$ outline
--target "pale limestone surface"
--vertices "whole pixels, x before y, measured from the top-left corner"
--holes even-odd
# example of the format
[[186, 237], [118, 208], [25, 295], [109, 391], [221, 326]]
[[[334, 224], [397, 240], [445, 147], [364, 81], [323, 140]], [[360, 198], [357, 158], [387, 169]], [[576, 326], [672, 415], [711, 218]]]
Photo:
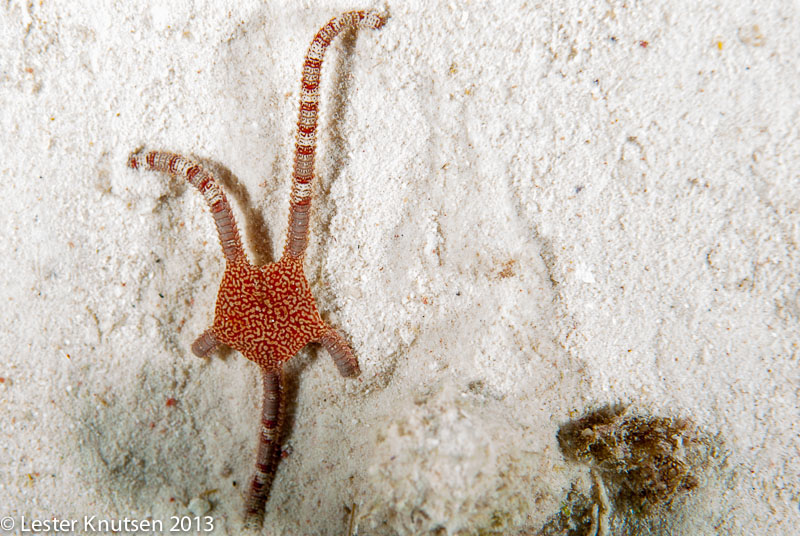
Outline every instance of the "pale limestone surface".
[[441, 2], [351, 3], [336, 1], [218, 6], [218, 2], [12, 2], [0, 6], [0, 172], [5, 196], [0, 218], [0, 348], [0, 517], [36, 519], [126, 518], [169, 521], [197, 497], [209, 501], [217, 534], [238, 534], [244, 489], [252, 469], [261, 392], [256, 367], [231, 351], [203, 362], [190, 355], [189, 344], [209, 323], [223, 266], [211, 219], [196, 192], [169, 177], [125, 169], [128, 152], [143, 146], [195, 155], [220, 173], [254, 258], [266, 263], [283, 248], [301, 60], [312, 35], [328, 18], [351, 8], [375, 8], [392, 16], [380, 32], [362, 31], [333, 45], [324, 70], [320, 145], [307, 272], [323, 315], [346, 332], [363, 367], [359, 380], [343, 380], [317, 346], [305, 350], [287, 367], [291, 395], [287, 446], [268, 506], [265, 534], [296, 534], [412, 534], [535, 533], [559, 508], [571, 483], [586, 491], [589, 471], [564, 461], [554, 436], [561, 424], [605, 403], [625, 402], [651, 414], [686, 417], [724, 440], [725, 461], [669, 523], [678, 534], [799, 534], [798, 345], [800, 338], [800, 52], [798, 5], [790, 2], [676, 2], [645, 5], [629, 2]]

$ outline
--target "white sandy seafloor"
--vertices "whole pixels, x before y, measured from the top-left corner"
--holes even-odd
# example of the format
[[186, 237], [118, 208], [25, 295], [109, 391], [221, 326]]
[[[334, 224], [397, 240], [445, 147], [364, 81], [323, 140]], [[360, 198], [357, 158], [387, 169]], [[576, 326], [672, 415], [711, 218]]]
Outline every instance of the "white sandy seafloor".
[[258, 369], [233, 351], [203, 361], [192, 356], [188, 346], [210, 323], [223, 264], [211, 218], [199, 194], [175, 178], [126, 169], [128, 152], [144, 146], [194, 155], [217, 172], [231, 199], [251, 254], [260, 264], [275, 259], [283, 247], [301, 62], [311, 37], [330, 17], [352, 8], [374, 8], [391, 15], [384, 29], [349, 35], [332, 46], [325, 66], [315, 201], [306, 271], [323, 316], [347, 334], [364, 371], [358, 380], [344, 380], [318, 345], [305, 349], [286, 367], [290, 400], [284, 452], [268, 507], [263, 534], [537, 534], [564, 506], [570, 487], [594, 497], [588, 466], [566, 460], [555, 437], [561, 425], [608, 404], [623, 403], [639, 414], [688, 419], [720, 443], [697, 487], [649, 525], [626, 525], [624, 512], [610, 512], [617, 533], [694, 534], [800, 534], [799, 346], [800, 338], [800, 8], [796, 2], [478, 2], [296, 3], [138, 2], [10, 2], [0, 6], [0, 171], [4, 198], [0, 217], [0, 514], [15, 522], [60, 518], [161, 520], [166, 532], [194, 498], [206, 500], [216, 534], [239, 534], [244, 492], [253, 468], [261, 396]]

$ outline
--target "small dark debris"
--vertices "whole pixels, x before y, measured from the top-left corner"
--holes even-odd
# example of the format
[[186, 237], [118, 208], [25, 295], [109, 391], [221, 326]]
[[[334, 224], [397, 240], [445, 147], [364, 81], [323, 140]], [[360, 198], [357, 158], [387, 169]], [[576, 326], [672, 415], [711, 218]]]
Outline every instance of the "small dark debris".
[[593, 500], [577, 490], [574, 483], [566, 497], [562, 502], [558, 512], [549, 518], [545, 524], [535, 536], [587, 536], [591, 523], [591, 512]]
[[485, 390], [485, 384], [483, 380], [474, 380], [469, 382], [467, 386], [468, 391], [474, 394], [483, 394]]
[[585, 463], [599, 470], [609, 490], [609, 495], [620, 511], [631, 510], [647, 516], [656, 507], [670, 504], [674, 499], [698, 487], [701, 474], [708, 464], [711, 450], [711, 438], [703, 434], [687, 419], [634, 415], [623, 405], [603, 407], [561, 427], [558, 433], [559, 446], [567, 458]]

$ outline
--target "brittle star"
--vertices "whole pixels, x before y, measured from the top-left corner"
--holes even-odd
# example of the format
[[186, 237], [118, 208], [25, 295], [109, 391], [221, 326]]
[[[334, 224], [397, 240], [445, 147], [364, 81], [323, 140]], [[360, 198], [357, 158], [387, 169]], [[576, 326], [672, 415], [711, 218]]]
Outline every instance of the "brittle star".
[[263, 524], [264, 510], [279, 457], [284, 408], [283, 364], [310, 342], [319, 342], [328, 351], [342, 376], [355, 378], [361, 371], [350, 347], [341, 334], [321, 319], [303, 269], [303, 261], [308, 239], [311, 185], [314, 174], [320, 75], [324, 55], [331, 41], [344, 30], [354, 28], [380, 28], [384, 22], [379, 14], [355, 10], [335, 17], [319, 30], [309, 46], [303, 66], [288, 227], [286, 243], [280, 261], [263, 266], [256, 266], [250, 263], [244, 251], [231, 206], [212, 174], [194, 161], [177, 154], [155, 151], [131, 154], [128, 164], [132, 168], [143, 168], [185, 177], [204, 196], [214, 218], [226, 264], [216, 303], [213, 325], [197, 338], [191, 348], [195, 356], [206, 357], [220, 344], [230, 346], [261, 367], [263, 378], [263, 401], [256, 469], [246, 501], [245, 524], [257, 528]]

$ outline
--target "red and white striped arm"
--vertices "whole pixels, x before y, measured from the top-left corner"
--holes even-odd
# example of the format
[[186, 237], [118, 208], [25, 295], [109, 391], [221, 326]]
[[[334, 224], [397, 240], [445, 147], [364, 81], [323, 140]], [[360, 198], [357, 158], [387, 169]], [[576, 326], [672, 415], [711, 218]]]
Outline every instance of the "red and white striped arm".
[[246, 527], [257, 529], [261, 527], [265, 511], [265, 505], [269, 495], [277, 464], [280, 454], [281, 431], [284, 418], [285, 401], [282, 370], [263, 371], [263, 398], [260, 435], [256, 461], [256, 470], [251, 483], [245, 505], [245, 518], [244, 523]]
[[314, 162], [316, 146], [316, 133], [318, 117], [320, 72], [325, 53], [332, 40], [344, 30], [355, 28], [364, 28], [379, 29], [385, 22], [376, 12], [353, 11], [335, 17], [319, 30], [308, 49], [303, 66], [298, 124], [297, 129], [289, 220], [284, 256], [300, 257], [304, 255], [308, 240], [308, 230], [310, 206], [311, 185], [314, 175]]
[[200, 165], [190, 159], [174, 153], [151, 151], [143, 153], [134, 153], [129, 157], [128, 166], [134, 169], [144, 169], [164, 172], [177, 176], [182, 176], [191, 184], [197, 188], [204, 197], [210, 209], [216, 225], [222, 249], [227, 261], [231, 262], [245, 258], [239, 233], [231, 207], [224, 193], [217, 183], [212, 173], [206, 170]]

